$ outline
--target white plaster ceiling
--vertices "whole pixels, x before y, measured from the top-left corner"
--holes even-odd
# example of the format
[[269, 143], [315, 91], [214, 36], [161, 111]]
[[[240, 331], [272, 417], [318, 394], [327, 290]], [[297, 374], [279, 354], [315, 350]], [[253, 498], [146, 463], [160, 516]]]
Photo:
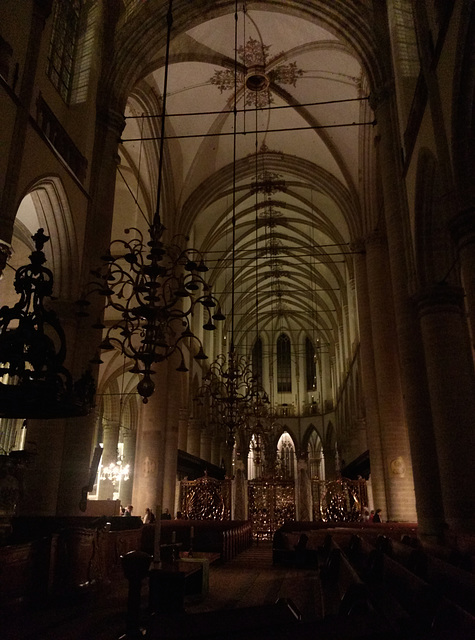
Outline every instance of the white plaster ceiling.
[[[234, 280], [236, 343], [246, 338], [252, 344], [257, 322], [261, 332], [270, 332], [282, 327], [332, 342], [341, 322], [342, 306], [348, 302], [348, 276], [353, 270], [349, 244], [358, 231], [360, 157], [362, 78], [361, 66], [346, 44], [317, 24], [279, 11], [270, 3], [265, 10], [251, 10], [237, 14], [237, 44], [248, 53], [235, 55], [235, 26], [234, 13], [208, 20], [184, 33], [173, 33], [168, 70], [165, 179], [167, 204], [161, 218], [189, 234], [195, 246], [204, 251], [211, 270], [210, 279], [228, 317], [231, 312], [231, 263], [234, 239], [235, 276]], [[141, 162], [140, 201], [149, 216], [153, 215], [156, 173], [150, 168], [158, 152], [159, 118], [146, 121], [129, 119], [123, 134], [123, 169], [134, 186], [138, 167]], [[242, 91], [241, 73], [248, 64], [251, 41], [255, 50], [266, 53], [265, 73], [272, 78], [268, 95], [264, 91], [263, 107], [256, 110], [250, 90]], [[140, 87], [141, 95], [155, 96], [157, 116], [164, 83], [164, 66], [147, 75]], [[264, 207], [264, 195], [253, 192], [252, 183], [266, 172], [286, 186], [266, 197], [273, 202]], [[126, 115], [139, 115], [152, 110], [132, 95]], [[233, 122], [235, 62], [238, 68], [237, 117]], [[221, 73], [231, 86], [221, 89], [211, 80]], [[132, 140], [154, 132], [155, 139], [140, 143]], [[233, 211], [236, 222], [234, 234], [232, 228]]]

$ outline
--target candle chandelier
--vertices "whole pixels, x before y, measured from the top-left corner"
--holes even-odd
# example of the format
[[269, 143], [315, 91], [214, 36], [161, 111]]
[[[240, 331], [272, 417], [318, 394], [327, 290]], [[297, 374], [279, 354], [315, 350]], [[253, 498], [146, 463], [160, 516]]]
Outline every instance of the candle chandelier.
[[3, 306], [0, 310], [0, 418], [60, 418], [87, 415], [93, 407], [95, 386], [91, 373], [87, 371], [75, 382], [71, 373], [64, 365], [66, 354], [66, 340], [63, 328], [55, 312], [44, 307], [44, 299], [53, 295], [53, 273], [43, 265], [46, 261], [43, 249], [49, 238], [41, 227], [32, 238], [36, 247], [29, 257], [31, 264], [20, 267], [15, 273], [14, 288], [21, 298], [13, 307]]
[[233, 348], [227, 355], [221, 354], [211, 364], [203, 379], [203, 383], [195, 399], [206, 406], [208, 420], [218, 428], [225, 428], [227, 432], [227, 443], [231, 449], [235, 444], [237, 430], [249, 427], [258, 416], [256, 407], [268, 405], [269, 401], [266, 393], [252, 372], [252, 368], [245, 356], [239, 356]]
[[[246, 357], [237, 353], [234, 340], [236, 223], [236, 135], [238, 71], [237, 56], [237, 2], [236, 5], [235, 36], [233, 150], [232, 251], [231, 294], [231, 332], [230, 349], [228, 355], [220, 354], [210, 366], [195, 399], [206, 405], [208, 421], [218, 428], [225, 428], [227, 432], [227, 442], [230, 448], [234, 447], [237, 432], [241, 430], [262, 435], [269, 433], [274, 423], [268, 396], [263, 388], [258, 375], [254, 373], [251, 365]], [[256, 172], [255, 181], [251, 186], [251, 192], [256, 194], [256, 246], [258, 230], [258, 200], [257, 145], [256, 147]], [[256, 106], [258, 102], [257, 96], [259, 92], [268, 88], [256, 83], [247, 87], [256, 94]], [[257, 246], [256, 248], [256, 304], [257, 300]]]
[[127, 228], [124, 233], [133, 235], [130, 240], [121, 239], [112, 241], [108, 253], [102, 257], [103, 266], [92, 272], [96, 279], [89, 283], [86, 293], [78, 303], [80, 307], [79, 315], [87, 315], [88, 295], [95, 292], [105, 297], [105, 311], [110, 310], [114, 319], [108, 322], [107, 328], [101, 321], [94, 326], [106, 332], [99, 348], [105, 350], [117, 349], [135, 363], [130, 371], [142, 377], [136, 389], [146, 404], [156, 386], [151, 376], [155, 373], [154, 366], [176, 354], [181, 356], [177, 371], [187, 371], [184, 349], [185, 344], [196, 360], [207, 359], [201, 340], [191, 331], [190, 320], [197, 303], [205, 309], [206, 322], [202, 327], [209, 332], [215, 329], [214, 321], [225, 320], [220, 307], [204, 277], [208, 269], [199, 250], [183, 248], [181, 243], [189, 239], [185, 236], [175, 236], [167, 245], [163, 237], [166, 230], [160, 219], [160, 207], [164, 150], [166, 105], [170, 42], [172, 22], [172, 0], [170, 0], [167, 16], [167, 36], [161, 126], [156, 212], [146, 238], [138, 228]]

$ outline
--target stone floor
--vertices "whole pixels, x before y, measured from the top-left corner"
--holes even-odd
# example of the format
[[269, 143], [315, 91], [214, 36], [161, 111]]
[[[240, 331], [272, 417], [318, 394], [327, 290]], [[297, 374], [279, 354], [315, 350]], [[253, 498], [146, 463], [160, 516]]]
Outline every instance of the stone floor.
[[[281, 567], [272, 565], [271, 542], [260, 542], [227, 563], [214, 563], [210, 566], [209, 593], [199, 601], [190, 597], [185, 604], [187, 616], [165, 616], [155, 618], [153, 638], [180, 637], [181, 629], [187, 638], [187, 625], [209, 618], [210, 612], [222, 612], [221, 617], [243, 614], [249, 617], [255, 611], [255, 607], [273, 607], [277, 600], [291, 601], [293, 609], [298, 611], [303, 621], [310, 621], [321, 616], [320, 582], [316, 571]], [[74, 604], [58, 601], [56, 605], [29, 612], [12, 611], [10, 619], [2, 621], [1, 640], [119, 640], [126, 632], [125, 615], [127, 605], [128, 583], [122, 575], [117, 575], [115, 581], [105, 590], [95, 593], [86, 593]], [[144, 614], [144, 625], [149, 623], [145, 614], [148, 597], [145, 581], [142, 591], [142, 607]], [[229, 614], [230, 610], [240, 609], [237, 614]], [[266, 611], [262, 608], [262, 615], [268, 615]]]

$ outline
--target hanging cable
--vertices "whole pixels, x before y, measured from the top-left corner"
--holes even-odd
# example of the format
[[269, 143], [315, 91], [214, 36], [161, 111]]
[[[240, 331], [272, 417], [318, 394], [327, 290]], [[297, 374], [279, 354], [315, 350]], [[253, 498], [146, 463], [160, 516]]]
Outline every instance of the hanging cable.
[[169, 65], [169, 59], [171, 35], [171, 31], [173, 22], [172, 7], [173, 0], [169, 0], [169, 5], [167, 15], [167, 34], [165, 60], [165, 69], [163, 89], [162, 110], [162, 114], [160, 136], [159, 161], [158, 174], [156, 210], [153, 221], [153, 226], [160, 226], [160, 205], [162, 185], [163, 163], [165, 132], [166, 106], [167, 98], [168, 77]]
[[234, 64], [234, 98], [233, 121], [233, 165], [232, 208], [232, 271], [231, 294], [231, 339], [230, 352], [234, 353], [234, 320], [235, 298], [235, 277], [236, 237], [236, 151], [237, 109], [237, 84], [238, 64], [237, 60], [238, 24], [238, 2], [236, 0], [235, 5], [235, 12], [234, 17], [235, 21], [234, 42], [235, 53]]

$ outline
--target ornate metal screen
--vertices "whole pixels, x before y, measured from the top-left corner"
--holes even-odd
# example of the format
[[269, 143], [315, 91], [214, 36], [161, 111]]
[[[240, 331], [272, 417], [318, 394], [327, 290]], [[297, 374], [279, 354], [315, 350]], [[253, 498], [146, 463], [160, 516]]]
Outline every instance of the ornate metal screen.
[[312, 480], [313, 514], [314, 520], [322, 520], [325, 522], [354, 522], [362, 519], [362, 509], [368, 505], [367, 489], [365, 480], [352, 480], [343, 478], [332, 481], [324, 481]]
[[248, 482], [249, 512], [249, 518], [252, 522], [253, 536], [255, 538], [271, 539], [275, 531], [287, 521], [295, 521], [295, 493], [294, 482], [290, 481], [276, 481], [254, 480]]
[[220, 481], [214, 478], [206, 476], [192, 481], [181, 481], [181, 510], [183, 518], [202, 520], [210, 519], [219, 520], [230, 520], [231, 514], [231, 480]]

